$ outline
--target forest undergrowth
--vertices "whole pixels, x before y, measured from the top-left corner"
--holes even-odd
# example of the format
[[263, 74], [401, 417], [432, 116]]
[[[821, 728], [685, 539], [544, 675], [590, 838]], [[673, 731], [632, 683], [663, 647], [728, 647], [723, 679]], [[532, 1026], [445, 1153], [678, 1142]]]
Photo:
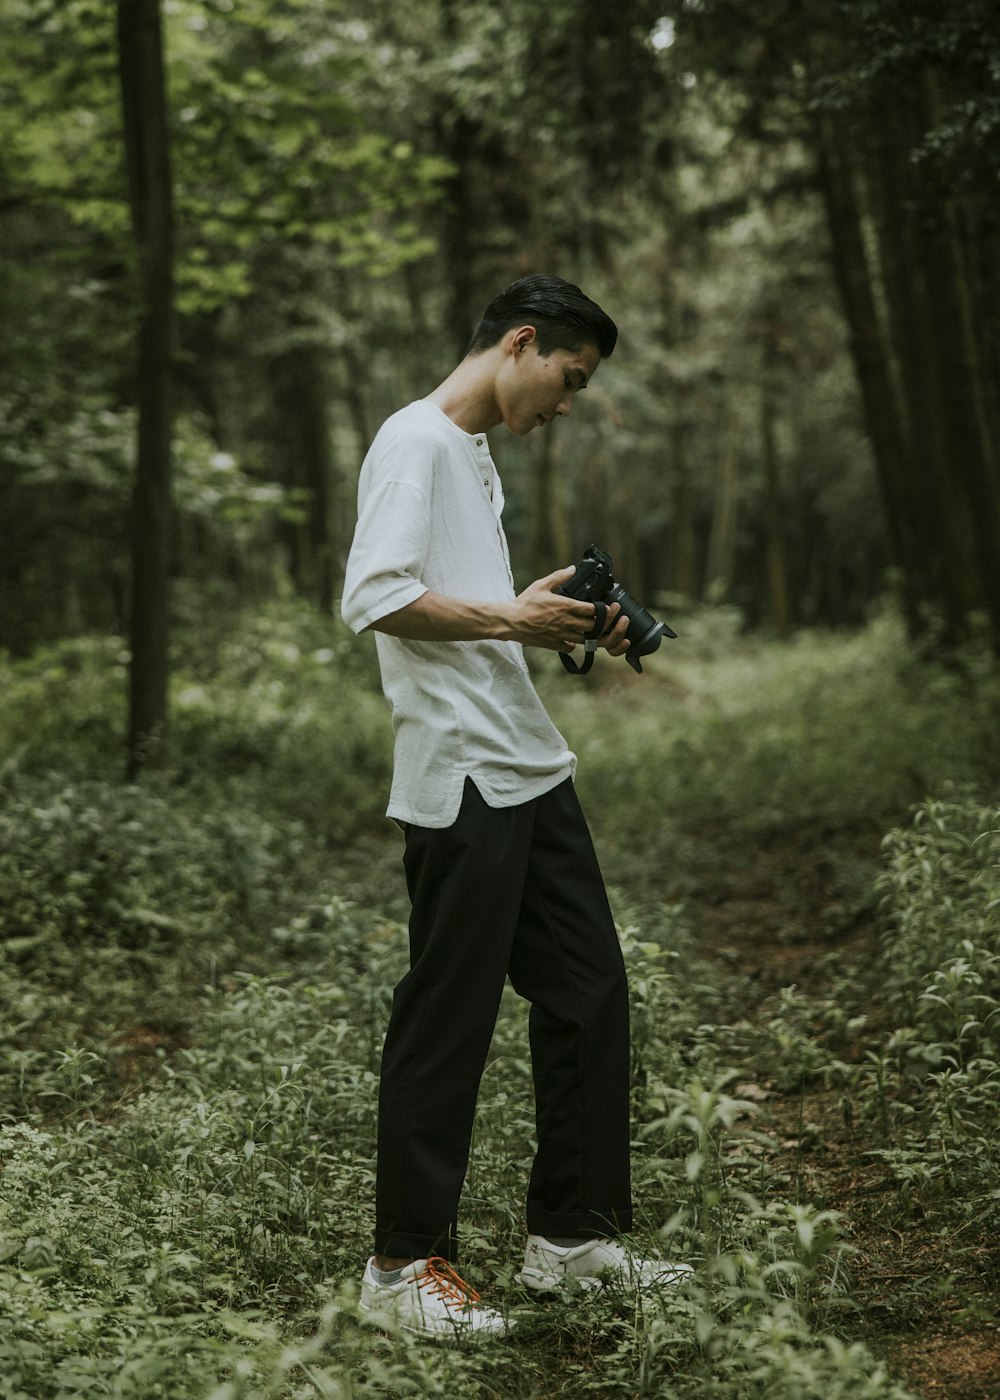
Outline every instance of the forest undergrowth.
[[120, 778], [125, 669], [118, 642], [70, 641], [0, 670], [0, 1398], [16, 1400], [101, 1396], [207, 1400], [434, 1396], [901, 1400], [926, 1393], [968, 1399], [995, 1394], [1000, 1380], [997, 1085], [1000, 1080], [1000, 682], [991, 664], [972, 652], [945, 666], [914, 657], [888, 615], [857, 635], [805, 635], [786, 645], [745, 639], [727, 612], [692, 614], [640, 677], [608, 659], [582, 684], [539, 657], [539, 687], [580, 758], [578, 784], [599, 845], [631, 975], [636, 1246], [689, 1260], [693, 1282], [653, 1297], [612, 1290], [539, 1304], [516, 1286], [533, 1127], [523, 1005], [506, 993], [482, 1093], [462, 1219], [463, 1273], [519, 1323], [501, 1346], [429, 1348], [362, 1328], [356, 1316], [357, 1285], [370, 1238], [377, 1068], [391, 991], [405, 964], [405, 919], [398, 838], [382, 817], [390, 760], [389, 726], [368, 646], [314, 615], [278, 611], [201, 630], [176, 658], [171, 767], [132, 786]]

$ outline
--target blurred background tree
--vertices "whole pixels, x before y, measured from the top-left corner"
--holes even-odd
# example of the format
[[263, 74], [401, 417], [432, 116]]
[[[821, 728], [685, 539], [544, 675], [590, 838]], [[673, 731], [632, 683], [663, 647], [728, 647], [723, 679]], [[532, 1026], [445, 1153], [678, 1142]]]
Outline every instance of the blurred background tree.
[[934, 629], [950, 644], [967, 636], [974, 615], [985, 616], [996, 649], [1000, 649], [1000, 371], [997, 320], [1000, 16], [989, 0], [959, 0], [945, 8], [920, 0], [843, 0], [828, 6], [769, 0], [749, 8], [729, 0], [687, 0], [677, 8], [678, 48], [699, 75], [709, 73], [735, 96], [734, 133], [759, 145], [792, 132], [802, 144], [823, 209], [825, 234], [862, 401], [863, 421], [876, 466], [886, 543], [913, 633]]
[[[578, 282], [620, 321], [621, 343], [570, 422], [521, 444], [497, 435], [494, 450], [509, 488], [508, 525], [521, 582], [572, 560], [591, 539], [606, 547], [635, 595], [726, 602], [783, 637], [802, 625], [852, 626], [891, 591], [917, 636], [955, 645], [985, 621], [1000, 648], [1000, 304], [997, 246], [1000, 32], [989, 0], [833, 0], [625, 0], [559, 0], [541, 9], [522, 0], [367, 0], [173, 0], [163, 9], [178, 251], [171, 564], [175, 646], [200, 619], [296, 592], [330, 612], [353, 525], [353, 486], [367, 442], [386, 413], [436, 384], [460, 353], [486, 299], [518, 274], [549, 269]], [[128, 632], [128, 510], [138, 389], [132, 355], [134, 307], [125, 153], [116, 81], [113, 13], [99, 0], [0, 0], [0, 316], [0, 646], [23, 655], [46, 639], [89, 630]]]

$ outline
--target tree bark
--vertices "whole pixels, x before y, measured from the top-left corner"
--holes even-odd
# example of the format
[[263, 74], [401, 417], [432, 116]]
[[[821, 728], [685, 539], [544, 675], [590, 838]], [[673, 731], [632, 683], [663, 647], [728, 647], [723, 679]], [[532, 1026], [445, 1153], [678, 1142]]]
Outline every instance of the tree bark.
[[764, 465], [765, 491], [765, 517], [767, 568], [772, 616], [777, 636], [785, 641], [790, 634], [791, 622], [787, 567], [775, 424], [776, 415], [772, 390], [767, 382], [768, 372], [766, 366], [760, 401], [761, 448]]
[[[988, 616], [993, 647], [1000, 656], [1000, 472], [990, 405], [994, 386], [984, 380], [984, 355], [980, 346], [968, 260], [962, 243], [960, 219], [955, 201], [949, 194], [937, 214], [940, 223], [933, 226], [935, 250], [941, 255], [930, 260], [940, 313], [938, 338], [954, 454], [954, 476], [967, 504], [972, 540], [972, 561], [978, 596]], [[923, 90], [927, 124], [940, 125], [943, 115], [936, 76], [925, 68]]]
[[554, 449], [554, 437], [550, 433], [542, 436], [529, 466], [530, 494], [529, 553], [533, 578], [544, 577], [555, 569], [577, 561], [580, 551], [571, 545], [560, 491]]
[[848, 113], [819, 112], [816, 124], [822, 190], [826, 201], [835, 272], [852, 335], [852, 349], [879, 474], [892, 553], [904, 576], [904, 601], [912, 633], [919, 634], [938, 613], [946, 643], [958, 643], [969, 633], [970, 616], [977, 607], [986, 610], [995, 649], [1000, 653], [1000, 409], [996, 385], [996, 339], [982, 272], [985, 265], [966, 205], [949, 189], [934, 188], [910, 156], [925, 134], [944, 119], [936, 72], [927, 67], [908, 72], [882, 88], [877, 99]]
[[173, 204], [160, 0], [117, 0], [118, 56], [129, 201], [137, 256], [138, 337], [136, 371], [138, 407], [137, 455], [131, 518], [131, 580], [129, 707], [126, 768], [130, 777], [165, 755], [168, 712], [168, 625], [171, 494], [173, 318]]
[[671, 442], [671, 517], [669, 569], [670, 586], [685, 597], [694, 598], [697, 594], [695, 575], [695, 544], [694, 507], [688, 446], [687, 422], [680, 418], [672, 424], [670, 432]]
[[335, 516], [335, 480], [329, 425], [329, 385], [324, 352], [312, 345], [303, 345], [288, 351], [270, 364], [270, 374], [276, 456], [280, 459], [280, 479], [305, 494], [305, 518], [301, 524], [291, 524], [288, 531], [292, 576], [298, 591], [325, 613], [331, 613], [339, 571], [333, 528]]
[[707, 550], [707, 561], [704, 594], [705, 600], [714, 603], [722, 603], [728, 598], [733, 578], [736, 540], [738, 473], [738, 448], [735, 428], [736, 418], [735, 411], [730, 404], [727, 414], [727, 421], [722, 436], [722, 449], [714, 487], [711, 519]]
[[874, 452], [891, 562], [900, 574], [903, 607], [911, 635], [921, 628], [922, 558], [909, 516], [907, 460], [896, 392], [888, 367], [889, 357], [875, 299], [869, 253], [866, 248], [847, 149], [849, 142], [832, 113], [818, 112], [815, 127], [820, 187], [826, 209], [832, 267], [848, 325], [852, 356], [859, 385], [867, 431]]
[[871, 109], [864, 149], [867, 159], [866, 199], [876, 234], [877, 273], [886, 314], [886, 340], [896, 372], [901, 443], [911, 488], [904, 498], [909, 530], [918, 545], [918, 557], [910, 565], [922, 602], [942, 611], [947, 639], [957, 641], [963, 633], [967, 615], [974, 602], [974, 585], [970, 585], [970, 528], [962, 493], [955, 490], [951, 470], [954, 446], [949, 432], [948, 389], [943, 369], [933, 272], [926, 245], [927, 233], [921, 231], [907, 153], [918, 135], [907, 94], [895, 90], [887, 101]]

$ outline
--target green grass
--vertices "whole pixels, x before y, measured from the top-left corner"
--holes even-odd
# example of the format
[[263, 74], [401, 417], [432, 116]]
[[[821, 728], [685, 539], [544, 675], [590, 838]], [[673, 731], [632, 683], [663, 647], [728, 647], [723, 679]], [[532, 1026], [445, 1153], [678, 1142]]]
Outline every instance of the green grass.
[[[605, 859], [631, 974], [637, 1245], [685, 1257], [697, 1268], [692, 1285], [651, 1299], [616, 1293], [538, 1304], [513, 1282], [525, 1230], [521, 1210], [533, 1142], [524, 1006], [507, 993], [483, 1087], [465, 1201], [463, 1271], [520, 1322], [513, 1339], [494, 1350], [418, 1347], [362, 1329], [355, 1314], [358, 1280], [370, 1237], [379, 1041], [406, 949], [397, 837], [381, 822], [390, 765], [389, 726], [367, 644], [310, 615], [278, 611], [195, 640], [175, 675], [172, 768], [136, 786], [119, 779], [124, 677], [117, 642], [74, 641], [0, 672], [0, 1400], [60, 1400], [88, 1396], [215, 1400], [390, 1396], [564, 1397], [901, 1398], [907, 1393], [856, 1338], [850, 1247], [835, 1215], [801, 1196], [755, 1105], [740, 1094], [739, 977], [700, 957], [684, 901], [712, 863], [705, 832], [726, 827], [739, 842], [906, 826], [908, 805], [959, 780], [963, 855], [950, 887], [964, 918], [987, 886], [980, 831], [997, 771], [997, 681], [986, 668], [935, 669], [914, 661], [888, 619], [859, 636], [806, 637], [786, 647], [747, 642], [712, 615], [689, 619], [688, 640], [655, 657], [642, 678], [604, 658], [590, 685], [575, 684], [540, 657], [540, 685], [581, 758], [579, 783]], [[991, 894], [970, 951], [951, 947], [947, 928], [923, 964], [910, 953], [926, 944], [918, 914], [886, 909], [888, 936], [907, 939], [905, 977], [892, 987], [899, 1043], [882, 1065], [883, 1109], [899, 1127], [893, 1169], [907, 1178], [904, 1106], [930, 1123], [962, 1118], [968, 1155], [982, 1138], [996, 1019], [981, 997], [996, 996]], [[789, 996], [774, 1023], [790, 1082], [836, 1070], [835, 1051], [811, 1039], [811, 1014]], [[897, 902], [911, 886], [899, 866], [927, 861], [899, 834], [880, 895]], [[920, 1062], [915, 1045], [939, 1045], [957, 1064]], [[934, 871], [920, 898], [934, 905]]]

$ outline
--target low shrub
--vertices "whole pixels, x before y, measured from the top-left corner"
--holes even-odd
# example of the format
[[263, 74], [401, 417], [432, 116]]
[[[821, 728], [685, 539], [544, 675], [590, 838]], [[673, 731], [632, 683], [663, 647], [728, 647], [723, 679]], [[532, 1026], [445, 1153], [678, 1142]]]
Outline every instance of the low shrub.
[[878, 1108], [892, 1141], [880, 1153], [891, 1165], [905, 1195], [946, 1218], [976, 1219], [980, 1233], [1000, 1223], [1000, 1134], [995, 1101], [1000, 1084], [1000, 809], [954, 793], [921, 803], [908, 825], [894, 829], [884, 840], [886, 865], [878, 883], [886, 926], [883, 983], [897, 1022], [881, 1056], [874, 1057]]

